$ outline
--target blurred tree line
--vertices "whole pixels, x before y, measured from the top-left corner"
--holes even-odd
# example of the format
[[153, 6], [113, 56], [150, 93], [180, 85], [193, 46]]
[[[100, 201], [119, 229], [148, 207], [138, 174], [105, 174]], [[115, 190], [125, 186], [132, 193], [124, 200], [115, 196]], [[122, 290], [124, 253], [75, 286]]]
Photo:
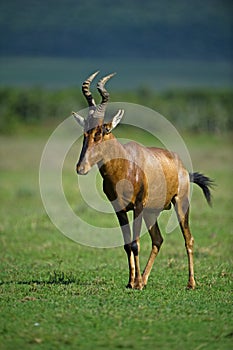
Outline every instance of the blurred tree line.
[[[142, 87], [136, 91], [130, 92], [116, 92], [111, 93], [111, 101], [118, 102], [127, 102], [136, 103], [151, 108], [166, 117], [178, 130], [196, 132], [221, 133], [233, 130], [233, 90], [181, 90], [161, 92], [154, 92], [147, 88]], [[34, 87], [29, 89], [15, 88], [8, 88], [0, 88], [0, 133], [7, 134], [17, 132], [17, 129], [27, 125], [41, 125], [61, 121], [70, 115], [72, 110], [77, 111], [87, 107], [86, 102], [81, 93], [75, 89], [51, 90]]]

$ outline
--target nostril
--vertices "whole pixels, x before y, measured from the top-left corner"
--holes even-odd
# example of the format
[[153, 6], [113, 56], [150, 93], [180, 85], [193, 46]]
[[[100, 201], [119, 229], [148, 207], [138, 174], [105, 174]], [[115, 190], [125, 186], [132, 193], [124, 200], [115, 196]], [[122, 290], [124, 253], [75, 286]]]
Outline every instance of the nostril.
[[85, 173], [85, 169], [84, 165], [77, 165], [76, 168], [76, 170], [79, 175], [83, 175]]

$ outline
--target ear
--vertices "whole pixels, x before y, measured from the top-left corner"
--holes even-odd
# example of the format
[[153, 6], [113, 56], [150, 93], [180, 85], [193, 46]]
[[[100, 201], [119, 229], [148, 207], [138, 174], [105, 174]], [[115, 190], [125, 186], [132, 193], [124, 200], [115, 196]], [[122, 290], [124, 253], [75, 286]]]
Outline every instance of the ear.
[[103, 125], [104, 132], [107, 134], [108, 134], [118, 125], [122, 118], [124, 114], [124, 110], [119, 110], [117, 114], [113, 117], [112, 121]]
[[84, 128], [85, 122], [84, 118], [75, 112], [72, 112], [72, 116], [73, 115], [75, 119], [82, 128]]

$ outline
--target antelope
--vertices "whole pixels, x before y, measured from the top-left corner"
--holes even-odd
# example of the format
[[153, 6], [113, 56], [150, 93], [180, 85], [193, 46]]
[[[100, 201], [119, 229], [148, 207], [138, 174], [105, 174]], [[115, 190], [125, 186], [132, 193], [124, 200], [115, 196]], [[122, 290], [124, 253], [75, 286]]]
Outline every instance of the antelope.
[[[100, 79], [97, 85], [98, 91], [102, 99], [100, 104], [96, 105], [90, 89], [90, 84], [99, 72], [97, 71], [86, 79], [82, 85], [82, 91], [88, 103], [88, 115], [86, 119], [75, 112], [71, 112], [84, 131], [83, 144], [79, 160], [76, 166], [76, 170], [79, 175], [86, 175], [94, 165], [98, 165], [99, 170], [103, 180], [103, 190], [114, 209], [122, 231], [124, 240], [124, 248], [128, 258], [129, 274], [129, 280], [126, 287], [140, 290], [146, 286], [154, 261], [161, 247], [163, 240], [158, 224], [158, 216], [163, 210], [167, 210], [174, 206], [185, 243], [188, 259], [188, 266], [189, 276], [187, 288], [195, 289], [193, 251], [194, 240], [189, 227], [189, 213], [190, 183], [192, 182], [200, 186], [209, 205], [211, 205], [211, 194], [210, 189], [213, 181], [199, 172], [190, 173], [186, 170], [180, 158], [176, 153], [160, 148], [144, 146], [132, 141], [122, 145], [111, 132], [120, 123], [125, 110], [119, 110], [110, 122], [104, 122], [106, 108], [109, 98], [109, 94], [105, 87], [106, 82], [116, 73], [110, 74]], [[148, 261], [142, 275], [140, 269], [139, 257], [140, 247], [140, 234], [143, 218], [152, 241], [152, 247]], [[133, 210], [132, 235], [127, 213]]]

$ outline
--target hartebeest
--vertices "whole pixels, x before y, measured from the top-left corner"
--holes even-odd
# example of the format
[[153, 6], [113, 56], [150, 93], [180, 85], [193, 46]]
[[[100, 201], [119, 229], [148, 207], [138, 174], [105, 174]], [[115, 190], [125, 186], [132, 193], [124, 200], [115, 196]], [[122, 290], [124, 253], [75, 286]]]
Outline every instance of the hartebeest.
[[[208, 203], [212, 203], [210, 189], [212, 182], [209, 178], [197, 172], [189, 174], [177, 154], [164, 149], [152, 147], [145, 147], [135, 142], [122, 144], [113, 136], [112, 131], [120, 121], [125, 111], [119, 110], [110, 122], [105, 123], [104, 119], [106, 107], [109, 97], [105, 84], [114, 74], [103, 77], [97, 84], [97, 88], [102, 98], [101, 102], [97, 107], [89, 89], [92, 81], [99, 72], [96, 72], [84, 81], [82, 88], [83, 93], [89, 105], [88, 117], [85, 119], [77, 113], [71, 112], [84, 130], [84, 137], [82, 149], [76, 169], [79, 175], [86, 175], [93, 165], [97, 164], [103, 180], [103, 190], [109, 200], [112, 204], [118, 218], [124, 238], [124, 248], [127, 254], [129, 267], [129, 281], [127, 287], [141, 289], [146, 285], [155, 259], [160, 249], [163, 239], [159, 229], [157, 219], [160, 212], [171, 208], [171, 204], [174, 205], [185, 242], [188, 258], [189, 273], [188, 288], [195, 288], [193, 253], [194, 240], [189, 227], [189, 202], [190, 182], [195, 183], [201, 187]], [[140, 270], [139, 258], [140, 244], [140, 233], [143, 217], [152, 240], [152, 249], [146, 266], [142, 276]], [[131, 232], [127, 214], [129, 210], [133, 210], [133, 236]]]

